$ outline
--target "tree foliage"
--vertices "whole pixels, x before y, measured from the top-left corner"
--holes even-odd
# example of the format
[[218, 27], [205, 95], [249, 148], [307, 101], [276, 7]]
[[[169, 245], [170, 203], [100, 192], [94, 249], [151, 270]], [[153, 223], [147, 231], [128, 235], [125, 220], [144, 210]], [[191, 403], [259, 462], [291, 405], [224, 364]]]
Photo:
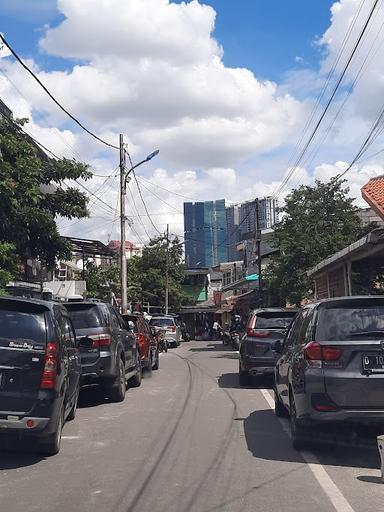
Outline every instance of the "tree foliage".
[[[88, 179], [91, 175], [86, 165], [72, 160], [64, 159], [58, 160], [50, 158], [41, 150], [32, 141], [21, 129], [27, 120], [18, 120], [13, 123], [2, 118], [0, 125], [0, 244], [11, 244], [22, 263], [31, 258], [36, 258], [49, 267], [53, 267], [56, 258], [68, 258], [70, 254], [69, 245], [60, 237], [56, 223], [57, 217], [80, 218], [87, 216], [87, 197], [75, 187], [62, 188], [64, 180]], [[0, 268], [7, 271], [0, 261]]]
[[281, 305], [287, 301], [293, 304], [299, 304], [301, 300], [310, 295], [310, 288], [311, 284], [307, 276], [306, 272], [320, 261], [353, 242], [358, 238], [361, 232], [360, 218], [357, 213], [358, 209], [353, 204], [353, 200], [347, 197], [348, 189], [346, 189], [343, 181], [335, 178], [328, 183], [316, 182], [314, 186], [302, 186], [291, 193], [286, 199], [286, 203], [283, 209], [283, 219], [276, 227], [274, 234], [274, 242], [280, 249], [280, 256], [266, 269], [265, 278], [272, 295], [277, 296]]
[[87, 297], [97, 298], [103, 300], [109, 300], [111, 297], [111, 293], [118, 295], [120, 290], [119, 277], [119, 268], [117, 265], [113, 265], [104, 269], [96, 265], [93, 262], [89, 262], [86, 267], [85, 278], [87, 286]]
[[[128, 298], [134, 302], [148, 302], [152, 305], [164, 305], [165, 301], [166, 275], [166, 237], [161, 236], [151, 240], [148, 246], [144, 247], [142, 256], [136, 256], [128, 260], [127, 270], [128, 284]], [[169, 303], [170, 307], [176, 309], [188, 299], [182, 289], [181, 284], [185, 275], [182, 260], [182, 247], [178, 240], [176, 239], [169, 244]]]

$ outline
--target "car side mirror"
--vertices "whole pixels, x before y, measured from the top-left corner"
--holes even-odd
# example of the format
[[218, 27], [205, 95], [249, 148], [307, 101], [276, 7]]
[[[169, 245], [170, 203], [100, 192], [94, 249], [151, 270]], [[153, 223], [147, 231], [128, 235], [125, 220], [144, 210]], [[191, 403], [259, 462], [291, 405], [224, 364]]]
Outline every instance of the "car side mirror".
[[85, 348], [92, 348], [94, 340], [92, 338], [85, 336], [78, 339], [78, 347]]

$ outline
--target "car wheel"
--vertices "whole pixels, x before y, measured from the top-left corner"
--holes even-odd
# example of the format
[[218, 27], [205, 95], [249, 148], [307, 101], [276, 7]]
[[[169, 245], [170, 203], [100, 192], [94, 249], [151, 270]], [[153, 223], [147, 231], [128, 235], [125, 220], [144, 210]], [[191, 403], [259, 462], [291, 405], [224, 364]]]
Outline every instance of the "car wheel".
[[80, 386], [78, 386], [77, 392], [75, 397], [74, 402], [70, 411], [67, 417], [67, 421], [71, 421], [74, 420], [76, 415], [78, 402], [80, 390]]
[[250, 377], [249, 373], [242, 370], [241, 365], [239, 362], [239, 385], [242, 386], [248, 386], [250, 383]]
[[129, 386], [132, 387], [139, 387], [141, 386], [142, 378], [142, 370], [140, 357], [141, 356], [137, 355], [136, 366], [136, 373], [128, 382]]
[[54, 433], [42, 439], [39, 444], [39, 452], [45, 455], [49, 456], [56, 455], [60, 451], [61, 443], [62, 431], [64, 423], [64, 406], [62, 406], [58, 419], [58, 422]]
[[300, 424], [297, 419], [296, 407], [295, 404], [294, 399], [291, 395], [290, 404], [290, 417], [291, 435], [292, 445], [296, 450], [300, 450], [305, 449], [308, 444], [308, 442], [305, 429]]
[[289, 415], [287, 410], [281, 401], [279, 397], [275, 388], [274, 389], [274, 397], [275, 409], [274, 407], [275, 415], [280, 418], [286, 417], [290, 416]]
[[159, 351], [157, 349], [156, 353], [154, 366], [153, 364], [152, 368], [154, 370], [158, 370], [159, 368]]
[[149, 356], [149, 360], [146, 366], [146, 373], [149, 378], [152, 374], [153, 362], [152, 353], [150, 352]]
[[125, 397], [126, 389], [126, 385], [125, 368], [124, 363], [121, 358], [119, 360], [118, 369], [118, 373], [114, 382], [108, 387], [107, 391], [110, 398], [113, 402], [120, 402], [124, 401]]

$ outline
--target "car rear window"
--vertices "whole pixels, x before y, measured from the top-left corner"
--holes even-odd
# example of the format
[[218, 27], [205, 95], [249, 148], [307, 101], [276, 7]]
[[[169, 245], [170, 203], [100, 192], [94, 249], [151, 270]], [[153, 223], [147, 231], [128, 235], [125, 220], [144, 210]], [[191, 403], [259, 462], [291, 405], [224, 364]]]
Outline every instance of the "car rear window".
[[324, 308], [320, 308], [319, 311], [315, 337], [316, 341], [355, 341], [360, 338], [367, 339], [377, 339], [377, 337], [384, 337], [384, 302], [359, 305], [354, 306], [343, 305]]
[[99, 310], [96, 305], [71, 304], [66, 306], [75, 329], [97, 328], [103, 326], [103, 320]]
[[45, 345], [46, 341], [46, 327], [44, 313], [19, 311], [12, 309], [0, 309], [0, 338], [20, 343], [26, 343], [30, 342]]
[[170, 318], [152, 318], [150, 321], [150, 325], [157, 327], [161, 327], [174, 326], [174, 320]]
[[296, 313], [297, 312], [263, 312], [257, 314], [256, 319], [255, 325], [253, 327], [257, 329], [284, 329], [289, 327]]

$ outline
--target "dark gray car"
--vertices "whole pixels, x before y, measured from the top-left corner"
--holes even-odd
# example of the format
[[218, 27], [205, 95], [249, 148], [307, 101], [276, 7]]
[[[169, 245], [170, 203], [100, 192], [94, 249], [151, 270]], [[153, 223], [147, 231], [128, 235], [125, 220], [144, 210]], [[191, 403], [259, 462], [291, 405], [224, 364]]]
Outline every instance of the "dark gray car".
[[275, 411], [278, 416], [290, 415], [293, 445], [300, 449], [309, 440], [308, 429], [319, 424], [339, 422], [384, 423], [384, 296], [365, 296], [363, 297], [344, 297], [320, 301], [306, 306], [297, 316], [284, 342], [275, 370]]
[[276, 343], [281, 342], [285, 337], [287, 330], [296, 314], [298, 310], [285, 308], [264, 308], [252, 311], [247, 324], [246, 333], [241, 342], [239, 350], [239, 382], [241, 386], [249, 385], [250, 376], [273, 374], [277, 355], [275, 349]]

